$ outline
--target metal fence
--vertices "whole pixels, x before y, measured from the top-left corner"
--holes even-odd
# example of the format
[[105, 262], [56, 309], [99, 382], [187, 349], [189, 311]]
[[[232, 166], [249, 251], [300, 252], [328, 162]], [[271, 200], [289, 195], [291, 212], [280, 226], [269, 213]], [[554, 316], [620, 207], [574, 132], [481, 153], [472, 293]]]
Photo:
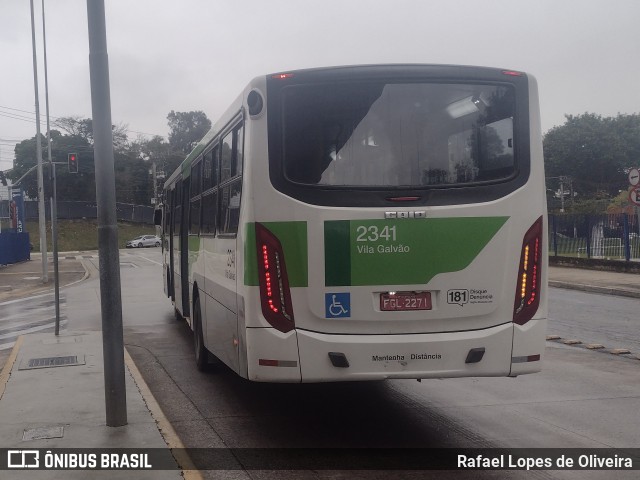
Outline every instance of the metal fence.
[[594, 215], [577, 214], [575, 215], [549, 215], [549, 250], [551, 256], [558, 256], [584, 258], [592, 258], [612, 260], [640, 261], [640, 241], [638, 225], [638, 216], [626, 214], [616, 214]]
[[[70, 219], [97, 218], [97, 202], [69, 201], [59, 201], [57, 204], [57, 215], [58, 219]], [[154, 224], [154, 208], [150, 206], [116, 203], [117, 221], [124, 221], [133, 223]], [[37, 201], [25, 201], [25, 216], [26, 220], [38, 220], [38, 205]], [[8, 201], [0, 201], [0, 218], [9, 218], [9, 212]], [[45, 208], [47, 219], [50, 220], [50, 204], [46, 201]]]

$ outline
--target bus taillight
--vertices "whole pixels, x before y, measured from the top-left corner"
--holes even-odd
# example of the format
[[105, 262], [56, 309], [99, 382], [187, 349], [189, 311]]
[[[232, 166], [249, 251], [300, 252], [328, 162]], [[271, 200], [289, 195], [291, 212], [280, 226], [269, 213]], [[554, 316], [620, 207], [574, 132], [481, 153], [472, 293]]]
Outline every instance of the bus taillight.
[[290, 291], [283, 250], [280, 241], [263, 225], [256, 222], [255, 226], [256, 236], [257, 260], [262, 313], [268, 323], [278, 330], [285, 333], [291, 331], [295, 326]]
[[514, 308], [513, 320], [515, 324], [523, 325], [531, 319], [539, 307], [542, 272], [542, 229], [543, 219], [541, 216], [531, 227], [527, 232], [524, 237], [519, 268]]

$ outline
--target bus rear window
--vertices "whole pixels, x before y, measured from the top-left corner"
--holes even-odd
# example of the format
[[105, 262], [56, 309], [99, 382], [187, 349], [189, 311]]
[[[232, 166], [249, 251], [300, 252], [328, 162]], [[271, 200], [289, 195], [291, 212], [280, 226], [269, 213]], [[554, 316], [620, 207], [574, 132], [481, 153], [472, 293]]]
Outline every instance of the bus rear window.
[[472, 184], [480, 182], [505, 180], [515, 175], [514, 142], [515, 91], [509, 85], [435, 83], [338, 83], [329, 85], [298, 85], [287, 87], [282, 92], [283, 132], [283, 164], [285, 177], [291, 182], [308, 185], [329, 186], [395, 188], [399, 187], [418, 188]]

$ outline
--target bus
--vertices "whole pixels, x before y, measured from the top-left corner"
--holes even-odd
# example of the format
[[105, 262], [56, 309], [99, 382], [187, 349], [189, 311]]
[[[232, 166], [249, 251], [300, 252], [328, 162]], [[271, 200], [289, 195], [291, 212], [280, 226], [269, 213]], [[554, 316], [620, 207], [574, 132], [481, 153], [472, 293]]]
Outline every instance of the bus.
[[547, 316], [547, 216], [537, 84], [534, 76], [518, 71], [484, 67], [433, 65], [365, 65], [297, 70], [261, 76], [252, 80], [164, 184], [162, 222], [164, 291], [174, 304], [177, 318], [185, 318], [193, 332], [196, 366], [203, 371], [213, 363], [222, 363], [242, 377], [257, 382], [320, 382], [522, 375], [540, 371], [544, 353]]

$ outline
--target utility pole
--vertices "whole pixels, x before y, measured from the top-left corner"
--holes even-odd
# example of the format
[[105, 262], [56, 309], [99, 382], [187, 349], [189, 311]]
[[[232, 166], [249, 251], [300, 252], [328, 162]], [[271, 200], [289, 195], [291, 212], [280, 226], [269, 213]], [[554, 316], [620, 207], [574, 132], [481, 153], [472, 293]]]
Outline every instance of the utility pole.
[[48, 85], [47, 53], [46, 44], [45, 10], [44, 5], [44, 0], [42, 0], [43, 43], [44, 49], [45, 96], [46, 102], [47, 143], [48, 159], [50, 170], [51, 196], [50, 201], [52, 232], [53, 260], [54, 260], [54, 278], [55, 318], [55, 336], [59, 335], [60, 319], [60, 311], [59, 278], [57, 221], [57, 190], [55, 165], [52, 160], [51, 146], [50, 125]]
[[90, 69], [96, 185], [96, 196], [98, 208], [98, 235], [104, 370], [106, 417], [106, 425], [112, 427], [127, 425], [121, 290], [116, 209], [115, 182], [108, 60], [107, 50], [104, 0], [87, 0]]
[[35, 32], [34, 11], [33, 0], [30, 0], [31, 14], [32, 39], [33, 57], [34, 84], [35, 96], [36, 124], [37, 173], [38, 183], [38, 207], [39, 225], [40, 249], [42, 256], [42, 282], [47, 284], [48, 280], [47, 246], [46, 237], [46, 220], [44, 196], [43, 164], [42, 155], [40, 124], [39, 98], [38, 87], [37, 64], [36, 49]]

